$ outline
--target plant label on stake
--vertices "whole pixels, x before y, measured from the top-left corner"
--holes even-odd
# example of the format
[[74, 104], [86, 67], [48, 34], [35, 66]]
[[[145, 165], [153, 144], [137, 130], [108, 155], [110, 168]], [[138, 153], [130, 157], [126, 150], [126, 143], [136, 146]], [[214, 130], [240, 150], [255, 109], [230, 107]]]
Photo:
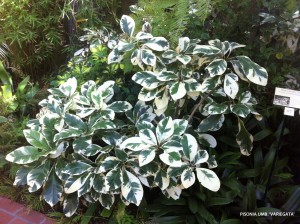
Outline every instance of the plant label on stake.
[[273, 104], [292, 108], [296, 108], [300, 109], [300, 91], [293, 90], [281, 88], [276, 87], [275, 94], [273, 102]]
[[293, 117], [294, 115], [295, 109], [294, 108], [286, 107], [284, 109], [284, 115], [291, 116]]

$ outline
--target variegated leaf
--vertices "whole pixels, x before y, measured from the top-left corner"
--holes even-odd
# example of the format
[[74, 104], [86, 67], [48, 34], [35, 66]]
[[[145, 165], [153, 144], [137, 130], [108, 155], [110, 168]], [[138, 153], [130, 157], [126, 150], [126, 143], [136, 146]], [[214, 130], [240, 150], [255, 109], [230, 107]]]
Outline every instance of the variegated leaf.
[[170, 71], [163, 71], [159, 73], [157, 77], [158, 80], [162, 81], [166, 81], [177, 80], [179, 78], [174, 72]]
[[89, 178], [90, 174], [91, 173], [86, 173], [80, 176], [70, 176], [67, 180], [64, 186], [64, 189], [65, 193], [70, 194], [75, 192], [79, 190], [85, 183]]
[[108, 64], [115, 63], [120, 63], [122, 61], [123, 57], [122, 53], [116, 48], [114, 48], [109, 54], [107, 58], [107, 62]]
[[121, 28], [123, 32], [127, 34], [131, 37], [133, 34], [135, 27], [135, 21], [130, 17], [126, 15], [124, 15], [121, 17], [120, 24]]
[[42, 150], [49, 151], [51, 149], [48, 144], [46, 138], [39, 132], [35, 130], [31, 129], [25, 129], [23, 132], [23, 133], [25, 137], [28, 142], [29, 143], [33, 146], [37, 148], [44, 149]]
[[136, 49], [132, 52], [131, 57], [131, 61], [132, 65], [138, 65], [138, 61], [141, 60], [140, 57], [140, 49]]
[[78, 116], [71, 114], [69, 114], [67, 113], [64, 118], [65, 122], [70, 126], [68, 127], [79, 129], [83, 131], [85, 131], [87, 127], [87, 126], [84, 121], [81, 120]]
[[200, 54], [208, 56], [212, 55], [216, 55], [220, 53], [221, 51], [221, 50], [213, 46], [207, 45], [196, 45], [196, 46], [193, 50], [193, 54]]
[[166, 152], [171, 152], [175, 151], [180, 152], [182, 150], [182, 146], [180, 142], [180, 140], [172, 140], [172, 138], [170, 139], [162, 145], [161, 144], [161, 149], [162, 149]]
[[132, 80], [139, 84], [145, 88], [149, 90], [152, 90], [163, 84], [164, 83], [159, 80], [158, 80], [155, 74], [155, 73], [148, 71], [141, 71], [143, 72], [138, 72], [132, 76]]
[[187, 37], [182, 37], [180, 38], [179, 39], [179, 45], [178, 43], [179, 51], [181, 52], [185, 52], [188, 48], [190, 44], [190, 39]]
[[108, 105], [106, 109], [108, 109], [118, 113], [119, 112], [125, 112], [131, 109], [132, 109], [132, 105], [129, 103], [125, 101], [116, 101], [114, 102], [109, 105]]
[[194, 159], [194, 163], [195, 165], [199, 165], [199, 164], [207, 162], [207, 161], [209, 158], [209, 156], [206, 150], [199, 150], [199, 152], [198, 150]]
[[150, 101], [154, 99], [155, 99], [156, 95], [160, 92], [158, 89], [152, 89], [150, 90], [144, 87], [143, 87], [139, 93], [138, 98], [140, 101], [144, 101], [145, 102]]
[[43, 190], [43, 197], [47, 204], [48, 204], [52, 207], [60, 201], [62, 196], [63, 191], [63, 187], [61, 182], [55, 173], [55, 172], [53, 167], [48, 177], [44, 187]]
[[211, 135], [207, 134], [198, 134], [198, 138], [200, 143], [205, 146], [212, 148], [215, 148], [217, 146], [217, 142], [215, 138]]
[[230, 105], [230, 110], [235, 114], [244, 118], [247, 117], [247, 116], [251, 111], [246, 105], [239, 103], [238, 104]]
[[122, 179], [122, 184], [121, 189], [122, 195], [128, 202], [136, 204], [138, 206], [141, 202], [144, 193], [143, 188], [138, 178], [127, 170], [123, 170]]
[[239, 101], [242, 103], [248, 103], [252, 97], [252, 95], [250, 91], [246, 91], [242, 93], [241, 94], [239, 97]]
[[225, 119], [225, 116], [222, 114], [218, 115], [211, 115], [206, 118], [202, 120], [198, 127], [198, 131], [200, 132], [215, 131], [219, 130], [222, 126]]
[[34, 192], [40, 189], [47, 178], [50, 170], [50, 162], [49, 160], [44, 163], [43, 163], [39, 166], [33, 169], [28, 173], [27, 178], [27, 184], [29, 187], [29, 192]]
[[168, 65], [169, 64], [174, 62], [178, 59], [175, 57], [179, 55], [178, 54], [176, 51], [171, 50], [167, 50], [162, 54], [162, 58], [163, 58], [165, 62], [166, 60]]
[[156, 174], [154, 179], [155, 183], [161, 190], [165, 190], [169, 185], [170, 181], [170, 179], [167, 173], [161, 169], [159, 169], [159, 170]]
[[112, 194], [101, 194], [99, 201], [100, 201], [101, 205], [105, 208], [109, 210], [113, 205], [115, 200], [115, 196]]
[[175, 151], [171, 152], [165, 153], [159, 155], [159, 157], [163, 163], [164, 163], [170, 166], [171, 167], [180, 167], [184, 164], [183, 163], [181, 160], [181, 156], [179, 152]]
[[249, 82], [249, 81], [243, 72], [242, 67], [239, 61], [237, 60], [232, 60], [230, 61], [231, 63], [235, 73], [239, 76], [240, 79], [244, 81]]
[[141, 59], [143, 62], [144, 63], [147, 65], [154, 66], [156, 62], [156, 57], [151, 50], [145, 49], [141, 49]]
[[92, 129], [92, 131], [98, 130], [101, 129], [115, 129], [116, 127], [114, 123], [108, 120], [100, 120], [98, 121], [93, 125], [91, 129]]
[[120, 145], [121, 150], [122, 149], [126, 149], [125, 148], [129, 149], [133, 151], [139, 151], [143, 149], [146, 145], [145, 144], [140, 137], [132, 137], [127, 139]]
[[141, 150], [138, 158], [139, 162], [139, 166], [141, 167], [153, 161], [155, 157], [156, 153], [155, 152], [155, 148], [147, 148], [149, 149], [145, 149]]
[[142, 141], [144, 143], [147, 145], [155, 145], [156, 147], [157, 143], [157, 142], [155, 134], [149, 129], [144, 129], [139, 131], [139, 137]]
[[181, 175], [181, 180], [183, 187], [187, 189], [188, 188], [192, 186], [195, 182], [195, 175], [192, 169], [188, 168], [190, 169], [185, 169]]
[[227, 111], [228, 107], [227, 103], [219, 103], [213, 102], [209, 104], [207, 108], [207, 112], [211, 115], [223, 114], [224, 113]]
[[212, 191], [217, 192], [220, 188], [220, 181], [217, 175], [211, 170], [204, 168], [196, 168], [197, 177], [202, 186], [203, 186], [208, 189]]
[[13, 185], [15, 186], [19, 186], [27, 184], [27, 177], [28, 173], [32, 170], [32, 167], [28, 166], [21, 166], [16, 173], [15, 178]]
[[95, 170], [95, 173], [104, 173], [110, 170], [115, 169], [118, 167], [121, 162], [118, 158], [112, 156], [108, 156], [108, 158], [107, 156], [103, 162], [101, 162], [101, 164], [99, 168]]
[[227, 95], [233, 99], [235, 99], [236, 96], [239, 90], [239, 87], [237, 83], [237, 75], [233, 74], [234, 73], [230, 73], [225, 75], [224, 84], [224, 90]]
[[221, 84], [220, 77], [218, 76], [214, 77], [209, 77], [204, 80], [201, 86], [200, 91], [203, 92], [204, 92], [215, 89], [217, 86]]
[[124, 52], [131, 51], [134, 47], [135, 45], [132, 43], [125, 42], [123, 41], [119, 41], [118, 45], [116, 46], [119, 52]]
[[107, 193], [105, 186], [105, 176], [102, 174], [97, 174], [99, 175], [95, 175], [93, 186], [94, 190], [99, 193]]
[[266, 69], [260, 66], [251, 60], [249, 57], [245, 56], [237, 56], [238, 61], [239, 61], [243, 71], [247, 78], [252, 82], [258, 85], [265, 86], [267, 85], [268, 75]]
[[165, 91], [160, 93], [161, 94], [158, 94], [154, 101], [156, 108], [156, 110], [158, 110], [166, 108], [168, 106], [169, 100], [168, 90], [166, 88]]
[[213, 156], [210, 156], [206, 163], [208, 164], [209, 169], [212, 169], [217, 167], [218, 166], [217, 162], [215, 158], [215, 155], [211, 155]]
[[238, 123], [239, 131], [236, 136], [236, 140], [240, 148], [241, 153], [244, 155], [249, 156], [253, 147], [253, 137], [247, 130], [244, 125], [243, 121], [239, 118], [238, 119]]
[[168, 50], [169, 46], [169, 44], [167, 40], [163, 37], [156, 37], [152, 38], [144, 44], [146, 46], [153, 50], [158, 51], [164, 51]]
[[176, 186], [170, 186], [172, 187], [168, 187], [166, 190], [167, 193], [169, 197], [170, 197], [175, 200], [178, 200], [180, 197], [182, 191], [181, 188], [180, 188]]
[[182, 98], [186, 95], [187, 92], [185, 88], [185, 83], [181, 82], [175, 82], [175, 83], [171, 85], [170, 90], [170, 94], [173, 100], [175, 101]]
[[173, 135], [179, 135], [179, 136], [183, 134], [187, 128], [188, 126], [188, 121], [183, 119], [175, 119], [174, 121], [173, 119], [174, 127], [174, 131]]
[[33, 162], [37, 160], [41, 157], [45, 155], [45, 154], [40, 152], [39, 149], [31, 146], [23, 146], [25, 147], [20, 147], [6, 155], [6, 159], [7, 161], [19, 164], [27, 164]]
[[206, 68], [206, 69], [212, 78], [213, 77], [218, 76], [223, 74], [226, 71], [227, 67], [227, 62], [223, 59], [216, 59], [210, 63]]
[[192, 59], [191, 56], [187, 55], [179, 55], [175, 58], [178, 58], [176, 59], [182, 63], [182, 64], [187, 65], [191, 60]]
[[121, 187], [121, 169], [112, 169], [114, 170], [110, 170], [106, 175], [105, 181], [106, 191], [110, 191], [115, 190]]
[[144, 40], [153, 38], [153, 35], [149, 33], [143, 32], [138, 32], [136, 35], [136, 39], [139, 40]]
[[62, 172], [71, 175], [80, 175], [88, 171], [91, 171], [93, 167], [90, 165], [86, 163], [79, 161], [76, 161], [69, 163], [67, 166], [62, 169]]
[[61, 85], [60, 84], [59, 90], [61, 90], [64, 94], [66, 97], [70, 97], [75, 93], [77, 86], [77, 81], [75, 77], [71, 77], [73, 78], [69, 78], [66, 82]]
[[76, 192], [72, 194], [68, 195], [64, 198], [63, 207], [63, 211], [66, 217], [71, 217], [76, 211], [78, 207], [79, 203], [79, 198]]
[[184, 134], [184, 135], [181, 140], [182, 148], [183, 148], [183, 152], [187, 159], [189, 159], [189, 161], [193, 161], [196, 155], [198, 148], [198, 144], [196, 140], [192, 135], [188, 134]]
[[166, 140], [172, 136], [174, 132], [174, 125], [171, 117], [167, 117], [160, 121], [156, 128], [156, 132], [157, 140], [159, 144]]

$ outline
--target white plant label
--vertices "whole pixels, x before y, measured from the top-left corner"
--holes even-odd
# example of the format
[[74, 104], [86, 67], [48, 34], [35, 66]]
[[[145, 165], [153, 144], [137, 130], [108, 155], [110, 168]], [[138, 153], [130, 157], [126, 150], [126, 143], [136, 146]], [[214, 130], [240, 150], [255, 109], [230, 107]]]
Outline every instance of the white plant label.
[[281, 106], [300, 109], [300, 91], [293, 90], [281, 88], [276, 87], [275, 94], [273, 102], [273, 104]]
[[295, 109], [293, 108], [285, 107], [284, 111], [284, 115], [290, 116], [294, 116]]

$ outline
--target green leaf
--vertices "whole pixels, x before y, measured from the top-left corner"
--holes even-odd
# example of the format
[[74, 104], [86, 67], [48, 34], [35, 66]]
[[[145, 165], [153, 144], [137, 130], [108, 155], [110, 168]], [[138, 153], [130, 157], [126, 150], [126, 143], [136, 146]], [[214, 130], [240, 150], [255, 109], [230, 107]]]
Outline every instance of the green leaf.
[[155, 148], [151, 148], [147, 149], [144, 149], [140, 151], [139, 158], [138, 157], [139, 161], [139, 166], [141, 167], [153, 161], [156, 155], [155, 150]]
[[243, 122], [239, 117], [238, 119], [238, 123], [239, 131], [236, 136], [236, 140], [240, 148], [242, 154], [248, 156], [249, 156], [253, 147], [253, 137], [246, 129]]
[[33, 146], [37, 148], [42, 149], [46, 151], [51, 150], [51, 149], [48, 144], [45, 138], [40, 132], [31, 129], [27, 129], [23, 131], [25, 137], [28, 142], [29, 143]]
[[86, 172], [91, 171], [93, 167], [90, 165], [80, 161], [74, 161], [70, 163], [62, 169], [62, 172], [71, 175], [80, 175]]
[[129, 103], [125, 101], [116, 101], [111, 104], [109, 105], [108, 106], [106, 109], [109, 109], [117, 113], [124, 112], [125, 112], [132, 109], [132, 105]]
[[201, 144], [208, 147], [215, 148], [217, 146], [217, 142], [215, 138], [211, 135], [207, 134], [198, 134], [198, 139], [200, 143]]
[[185, 87], [185, 83], [181, 82], [175, 82], [175, 83], [171, 85], [170, 90], [170, 94], [173, 100], [175, 101], [182, 98], [186, 95], [187, 92]]
[[186, 189], [192, 186], [195, 182], [195, 175], [192, 169], [188, 168], [190, 169], [185, 169], [181, 175], [181, 182], [184, 188], [186, 188]]
[[224, 84], [224, 91], [227, 95], [233, 99], [235, 99], [236, 96], [239, 90], [239, 87], [237, 83], [237, 76], [235, 74], [231, 73], [225, 75]]
[[74, 129], [65, 129], [60, 132], [56, 134], [55, 133], [54, 140], [55, 141], [57, 141], [68, 138], [77, 137], [84, 133], [83, 132], [82, 130]]
[[182, 146], [184, 155], [186, 156], [189, 161], [193, 161], [197, 153], [198, 148], [198, 144], [196, 140], [192, 135], [188, 134], [184, 134], [184, 135], [181, 141]]
[[6, 71], [3, 65], [2, 61], [0, 61], [0, 79], [3, 84], [6, 85], [12, 86], [13, 85], [12, 80], [12, 79], [11, 75], [7, 72]]
[[266, 69], [260, 66], [251, 60], [249, 57], [245, 56], [238, 56], [236, 57], [240, 63], [242, 69], [247, 78], [252, 82], [258, 85], [267, 86], [268, 74], [266, 70]]
[[33, 162], [37, 160], [41, 157], [45, 155], [45, 153], [41, 153], [38, 148], [37, 148], [30, 146], [26, 146], [18, 148], [5, 156], [7, 161], [19, 164], [27, 164]]
[[67, 195], [65, 199], [64, 198], [63, 207], [63, 211], [66, 217], [71, 217], [76, 211], [78, 207], [79, 203], [79, 196], [78, 198], [77, 193], [72, 193], [74, 194]]
[[43, 197], [46, 202], [52, 207], [60, 201], [62, 196], [63, 191], [63, 187], [61, 182], [56, 175], [53, 167], [49, 175], [44, 187], [43, 193]]
[[120, 188], [121, 184], [121, 169], [112, 169], [114, 170], [110, 170], [106, 175], [106, 180], [105, 184], [106, 188], [106, 191], [110, 191], [115, 190], [119, 188]]
[[218, 115], [211, 115], [206, 118], [202, 120], [198, 127], [198, 131], [200, 132], [215, 131], [219, 130], [222, 126], [225, 119], [225, 116], [222, 114]]
[[209, 206], [215, 206], [226, 205], [232, 203], [233, 200], [231, 198], [215, 197], [211, 197], [213, 198], [209, 198], [206, 202], [206, 205]]
[[230, 105], [230, 110], [235, 114], [244, 118], [247, 117], [247, 116], [251, 111], [246, 105], [241, 103], [236, 103], [238, 104]]
[[165, 118], [159, 122], [156, 128], [156, 134], [158, 143], [161, 143], [169, 138], [173, 135], [174, 131], [174, 125], [171, 117], [167, 117]]
[[138, 178], [127, 170], [123, 170], [122, 177], [122, 184], [121, 189], [122, 195], [128, 202], [136, 204], [137, 206], [140, 204], [143, 197], [143, 192], [144, 194], [143, 188]]
[[47, 162], [43, 163], [39, 166], [33, 169], [28, 173], [27, 178], [27, 184], [29, 187], [29, 192], [34, 192], [40, 189], [45, 181], [48, 177], [48, 175], [50, 167], [50, 161], [48, 160]]
[[124, 15], [121, 17], [120, 24], [121, 28], [123, 32], [127, 34], [131, 37], [133, 34], [135, 27], [135, 21], [130, 17], [126, 15]]
[[115, 196], [112, 194], [101, 194], [100, 198], [99, 200], [102, 206], [107, 209], [111, 209], [111, 208], [113, 205], [115, 200]]
[[4, 123], [8, 121], [8, 119], [3, 116], [0, 116], [0, 124]]
[[79, 117], [75, 115], [70, 114], [66, 114], [64, 119], [67, 124], [72, 128], [78, 129], [84, 131], [86, 130], [87, 126], [84, 121], [81, 120], [80, 117]]
[[216, 59], [210, 63], [206, 68], [206, 69], [210, 75], [210, 77], [220, 76], [221, 75], [226, 71], [227, 67], [227, 62], [223, 59]]
[[144, 87], [148, 89], [146, 90], [152, 90], [158, 87], [159, 86], [164, 84], [164, 83], [157, 79], [155, 73], [148, 71], [141, 71], [143, 72], [138, 72], [132, 76], [132, 80]]
[[107, 120], [101, 120], [97, 121], [92, 127], [91, 130], [93, 131], [101, 129], [114, 129], [116, 128], [115, 124], [111, 121]]
[[196, 45], [196, 46], [193, 50], [193, 54], [202, 54], [207, 56], [219, 54], [221, 52], [220, 49], [217, 48], [209, 45]]
[[156, 37], [152, 38], [144, 44], [146, 46], [153, 50], [158, 51], [164, 51], [168, 50], [169, 46], [169, 44], [167, 40], [163, 37]]
[[156, 57], [151, 50], [143, 49], [141, 49], [141, 60], [147, 65], [154, 66], [156, 62]]
[[211, 170], [204, 168], [196, 168], [197, 177], [202, 186], [203, 186], [208, 189], [215, 192], [219, 190], [220, 186], [220, 181], [217, 175]]

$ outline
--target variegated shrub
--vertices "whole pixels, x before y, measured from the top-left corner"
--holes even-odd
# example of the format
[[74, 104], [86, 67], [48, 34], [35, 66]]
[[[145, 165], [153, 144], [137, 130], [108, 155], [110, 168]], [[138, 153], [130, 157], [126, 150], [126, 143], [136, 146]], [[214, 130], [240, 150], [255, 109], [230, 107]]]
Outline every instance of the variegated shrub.
[[[213, 40], [206, 45], [200, 45], [198, 40], [192, 40], [187, 37], [180, 38], [177, 50], [171, 50], [167, 40], [162, 37], [154, 37], [149, 33], [141, 32], [135, 33], [135, 22], [128, 16], [122, 16], [121, 21], [122, 33], [117, 40], [109, 40], [110, 35], [101, 39], [112, 49], [107, 59], [108, 63], [122, 63], [130, 61], [138, 70], [131, 79], [142, 87], [138, 97], [139, 101], [133, 106], [126, 101], [114, 101], [114, 81], [108, 81], [99, 86], [93, 81], [89, 81], [78, 87], [76, 78], [71, 78], [59, 87], [50, 89], [51, 96], [40, 102], [42, 109], [36, 119], [30, 120], [24, 134], [30, 146], [20, 147], [7, 155], [6, 160], [22, 165], [16, 175], [14, 185], [28, 185], [30, 193], [41, 189], [43, 199], [51, 206], [62, 202], [65, 215], [70, 216], [75, 213], [81, 199], [92, 203], [98, 201], [109, 210], [118, 196], [125, 204], [133, 203], [139, 205], [143, 197], [144, 187], [159, 187], [166, 196], [175, 199], [179, 198], [182, 190], [190, 187], [197, 181], [204, 187], [212, 191], [219, 191], [221, 181], [212, 169], [218, 166], [214, 155], [209, 156], [208, 151], [217, 147], [217, 141], [210, 132], [217, 131], [222, 127], [226, 114], [233, 113], [237, 116], [238, 131], [236, 138], [243, 155], [249, 155], [252, 148], [253, 137], [248, 133], [242, 120], [251, 113], [259, 117], [253, 106], [256, 102], [247, 87], [251, 82], [260, 85], [267, 85], [267, 71], [245, 56], [234, 56], [232, 51], [244, 45], [225, 41]], [[193, 119], [197, 113], [198, 119]]]

